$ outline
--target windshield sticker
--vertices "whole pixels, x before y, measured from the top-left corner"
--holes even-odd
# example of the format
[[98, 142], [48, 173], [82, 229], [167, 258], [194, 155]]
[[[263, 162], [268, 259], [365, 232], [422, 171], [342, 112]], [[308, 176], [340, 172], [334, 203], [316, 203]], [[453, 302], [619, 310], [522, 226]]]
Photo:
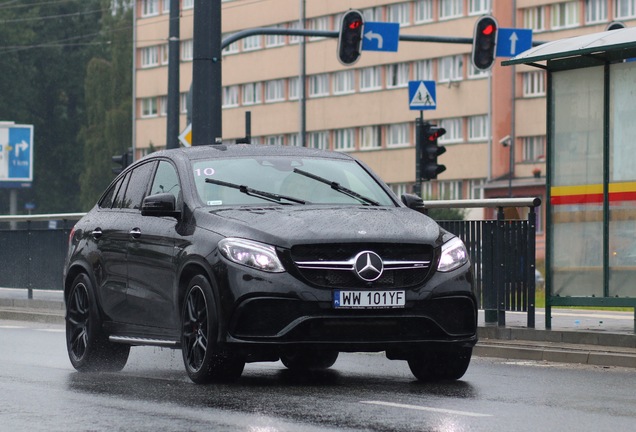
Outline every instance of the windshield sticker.
[[195, 175], [198, 177], [202, 176], [209, 177], [214, 175], [215, 174], [215, 170], [213, 168], [209, 167], [208, 168], [204, 168], [202, 169], [198, 168], [194, 170]]
[[222, 205], [222, 200], [210, 200], [212, 201], [207, 201], [207, 205], [211, 206], [215, 206]]

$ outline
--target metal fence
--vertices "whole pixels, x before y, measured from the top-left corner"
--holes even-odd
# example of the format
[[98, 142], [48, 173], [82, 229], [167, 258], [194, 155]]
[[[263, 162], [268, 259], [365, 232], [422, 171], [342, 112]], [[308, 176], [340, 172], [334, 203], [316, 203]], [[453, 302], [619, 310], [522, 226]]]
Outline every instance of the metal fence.
[[[535, 207], [541, 204], [538, 198], [515, 198], [507, 199], [436, 201], [425, 201], [425, 211], [434, 208], [497, 208], [496, 220], [438, 221], [440, 225], [463, 240], [468, 249], [474, 271], [479, 308], [484, 309], [486, 322], [495, 322], [500, 326], [505, 326], [505, 311], [518, 311], [527, 312], [527, 327], [535, 327], [535, 248], [536, 220]], [[0, 274], [0, 287], [28, 289], [30, 299], [33, 289], [62, 290], [62, 271], [67, 250], [68, 236], [74, 224], [83, 213], [28, 216], [0, 216], [0, 259], [3, 264]], [[504, 208], [529, 207], [527, 220], [506, 220]]]

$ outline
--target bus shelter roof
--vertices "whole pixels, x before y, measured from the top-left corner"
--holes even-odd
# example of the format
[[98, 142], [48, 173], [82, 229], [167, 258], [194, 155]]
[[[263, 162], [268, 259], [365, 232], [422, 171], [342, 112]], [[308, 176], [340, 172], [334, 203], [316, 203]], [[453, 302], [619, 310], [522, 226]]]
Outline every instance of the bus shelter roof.
[[590, 34], [547, 42], [530, 49], [508, 60], [503, 61], [501, 65], [531, 64], [542, 67], [538, 62], [547, 62], [553, 60], [560, 60], [585, 56], [595, 58], [601, 61], [611, 61], [629, 58], [636, 56], [636, 27], [633, 27]]

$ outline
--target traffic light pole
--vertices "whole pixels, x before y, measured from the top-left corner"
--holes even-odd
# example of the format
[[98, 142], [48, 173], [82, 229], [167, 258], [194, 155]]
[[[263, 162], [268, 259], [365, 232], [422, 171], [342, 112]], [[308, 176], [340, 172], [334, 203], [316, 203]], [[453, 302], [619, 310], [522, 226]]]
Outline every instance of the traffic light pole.
[[416, 155], [415, 159], [416, 163], [415, 168], [415, 177], [414, 194], [418, 196], [418, 197], [422, 197], [422, 186], [421, 163], [423, 142], [422, 141], [422, 128], [424, 124], [423, 111], [420, 111], [420, 117], [416, 119]]
[[179, 147], [179, 142], [178, 138], [179, 134], [179, 63], [180, 39], [179, 0], [170, 0], [169, 46], [168, 77], [167, 116], [167, 123], [166, 148], [170, 149]]

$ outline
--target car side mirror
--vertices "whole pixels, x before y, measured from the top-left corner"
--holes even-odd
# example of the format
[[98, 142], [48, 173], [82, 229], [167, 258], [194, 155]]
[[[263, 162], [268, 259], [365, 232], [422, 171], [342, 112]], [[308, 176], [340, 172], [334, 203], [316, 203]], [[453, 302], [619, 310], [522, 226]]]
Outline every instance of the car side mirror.
[[155, 217], [168, 216], [177, 218], [180, 216], [180, 212], [176, 208], [176, 199], [174, 195], [169, 193], [161, 193], [148, 196], [142, 202], [141, 212], [142, 216], [157, 216]]
[[415, 210], [419, 212], [425, 213], [425, 206], [424, 202], [422, 198], [416, 195], [412, 194], [402, 194], [401, 199], [402, 203], [411, 209]]

